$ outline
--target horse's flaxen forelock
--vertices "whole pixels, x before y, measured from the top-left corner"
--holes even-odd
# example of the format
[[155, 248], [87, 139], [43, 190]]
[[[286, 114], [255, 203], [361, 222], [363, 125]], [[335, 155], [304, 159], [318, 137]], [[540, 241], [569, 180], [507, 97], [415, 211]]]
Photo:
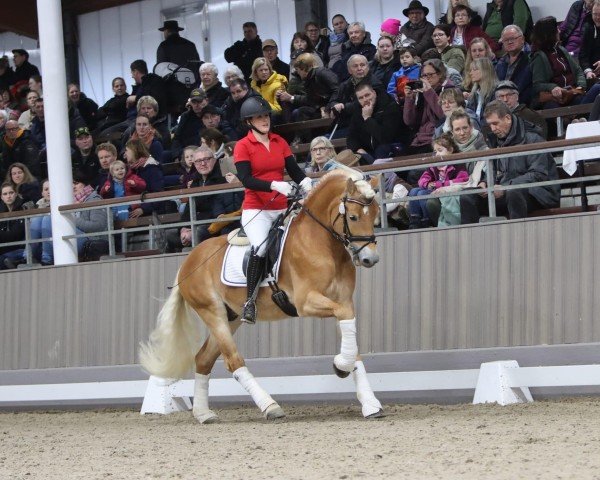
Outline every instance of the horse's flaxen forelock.
[[337, 168], [324, 175], [316, 186], [312, 190], [309, 195], [312, 196], [315, 192], [325, 188], [330, 183], [342, 178], [346, 180], [349, 178], [353, 179], [358, 190], [361, 195], [368, 199], [373, 198], [375, 194], [375, 192], [370, 185], [364, 178], [363, 172], [344, 166], [341, 168]]
[[354, 182], [360, 194], [366, 198], [367, 199], [371, 199], [375, 196], [375, 192], [371, 186], [370, 183], [365, 180], [359, 180]]

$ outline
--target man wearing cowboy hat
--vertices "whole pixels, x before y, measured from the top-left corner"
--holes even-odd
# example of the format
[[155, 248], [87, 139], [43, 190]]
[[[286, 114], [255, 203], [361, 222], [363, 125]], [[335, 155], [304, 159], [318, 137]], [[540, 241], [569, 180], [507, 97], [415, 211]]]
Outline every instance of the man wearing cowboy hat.
[[432, 36], [434, 28], [433, 24], [425, 19], [430, 10], [418, 0], [412, 0], [407, 8], [403, 10], [403, 14], [410, 20], [401, 27], [400, 33], [411, 39], [415, 42], [412, 46], [416, 51], [418, 57], [426, 50], [434, 47]]
[[162, 28], [158, 30], [163, 32], [164, 37], [164, 41], [158, 46], [156, 63], [169, 62], [188, 68], [194, 73], [197, 82], [199, 79], [198, 69], [201, 63], [197, 49], [194, 43], [180, 36], [179, 32], [185, 30], [179, 26], [177, 20], [166, 20]]

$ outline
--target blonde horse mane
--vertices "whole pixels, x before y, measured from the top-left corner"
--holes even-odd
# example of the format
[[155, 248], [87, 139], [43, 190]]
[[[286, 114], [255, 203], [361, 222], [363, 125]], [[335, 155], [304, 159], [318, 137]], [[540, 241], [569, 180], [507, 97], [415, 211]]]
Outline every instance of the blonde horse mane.
[[317, 185], [313, 188], [308, 198], [312, 197], [318, 191], [326, 189], [328, 185], [341, 179], [345, 179], [352, 178], [359, 193], [367, 199], [371, 199], [375, 196], [375, 192], [368, 181], [365, 178], [364, 173], [344, 165], [340, 165], [322, 177]]

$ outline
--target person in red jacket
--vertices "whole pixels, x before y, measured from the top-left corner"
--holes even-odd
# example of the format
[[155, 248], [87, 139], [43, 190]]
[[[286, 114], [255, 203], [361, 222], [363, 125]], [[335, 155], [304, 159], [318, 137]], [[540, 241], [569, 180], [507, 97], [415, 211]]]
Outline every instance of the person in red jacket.
[[[127, 168], [123, 161], [117, 160], [109, 166], [109, 176], [100, 191], [101, 198], [115, 198], [126, 197], [143, 193], [146, 188], [146, 182], [140, 177]], [[138, 203], [129, 206], [125, 205], [112, 207], [113, 213], [116, 220], [127, 220], [130, 216], [130, 212], [139, 207]]]
[[287, 208], [287, 197], [292, 195], [293, 188], [289, 183], [284, 181], [284, 169], [306, 194], [313, 185], [297, 164], [287, 142], [281, 137], [271, 132], [271, 108], [268, 102], [261, 97], [249, 97], [242, 105], [240, 112], [241, 119], [251, 128], [245, 138], [237, 142], [234, 151], [234, 159], [239, 179], [246, 189], [242, 210], [241, 223], [252, 247], [247, 269], [248, 300], [244, 306], [241, 320], [246, 323], [256, 323], [256, 306], [254, 300], [254, 291], [261, 282], [264, 269], [264, 258], [268, 233], [273, 221]]
[[496, 52], [500, 50], [499, 44], [492, 38], [479, 26], [474, 25], [472, 22], [475, 12], [467, 6], [463, 5], [457, 5], [454, 10], [454, 24], [451, 31], [452, 39], [452, 44], [462, 46], [466, 48], [470, 45], [472, 40], [477, 37], [484, 38], [488, 43], [493, 52]]

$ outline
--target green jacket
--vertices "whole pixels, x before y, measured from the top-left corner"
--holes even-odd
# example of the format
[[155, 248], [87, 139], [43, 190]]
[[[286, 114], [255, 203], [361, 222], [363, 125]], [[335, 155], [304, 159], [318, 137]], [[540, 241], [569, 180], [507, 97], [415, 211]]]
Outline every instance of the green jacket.
[[[531, 61], [530, 66], [532, 71], [533, 89], [534, 98], [537, 98], [540, 92], [550, 91], [559, 85], [551, 81], [553, 76], [551, 68], [550, 62], [545, 52], [541, 51], [536, 51], [531, 57]], [[586, 80], [581, 68], [563, 46], [556, 47], [562, 52], [563, 56], [567, 59], [569, 66], [575, 77], [576, 83], [573, 87], [582, 87], [586, 90]]]
[[454, 46], [448, 45], [441, 54], [442, 61], [447, 67], [451, 67], [455, 69], [459, 72], [463, 72], [465, 61], [465, 55], [461, 47]]

